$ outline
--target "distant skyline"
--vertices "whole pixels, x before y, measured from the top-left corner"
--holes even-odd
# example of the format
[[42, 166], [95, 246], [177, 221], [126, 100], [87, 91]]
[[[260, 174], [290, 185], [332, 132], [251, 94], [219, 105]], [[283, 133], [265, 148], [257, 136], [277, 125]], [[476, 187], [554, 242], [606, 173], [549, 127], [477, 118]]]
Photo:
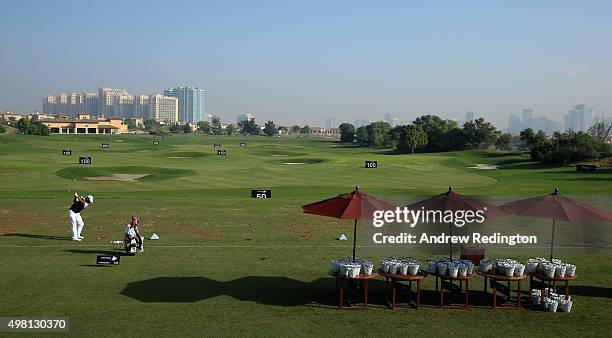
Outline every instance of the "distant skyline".
[[330, 117], [337, 123], [357, 120], [382, 120], [386, 112], [403, 121], [410, 121], [422, 113], [435, 113], [448, 118], [463, 119], [469, 110], [503, 128], [507, 127], [509, 116], [530, 107], [535, 115], [548, 115], [558, 121], [577, 104], [583, 103], [594, 108], [593, 116], [612, 116], [612, 46], [611, 1], [566, 2], [562, 1], [506, 2], [498, 1], [443, 1], [428, 3], [344, 1], [325, 2], [245, 1], [210, 2], [189, 0], [178, 3], [155, 1], [108, 2], [86, 1], [18, 1], [4, 4], [0, 16], [0, 111], [28, 112], [42, 109], [42, 97], [60, 92], [84, 91], [93, 92], [100, 86], [125, 89], [133, 94], [162, 93], [165, 88], [183, 86], [201, 87], [207, 91], [207, 113], [219, 113], [224, 121], [234, 121], [237, 115], [251, 111], [259, 120], [273, 120], [278, 123], [323, 126]]

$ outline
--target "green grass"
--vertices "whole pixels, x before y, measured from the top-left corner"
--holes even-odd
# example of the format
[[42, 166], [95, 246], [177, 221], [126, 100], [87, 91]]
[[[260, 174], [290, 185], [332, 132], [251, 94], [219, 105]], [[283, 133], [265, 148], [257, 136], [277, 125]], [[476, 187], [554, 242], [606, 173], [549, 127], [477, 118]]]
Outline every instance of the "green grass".
[[[153, 137], [141, 135], [101, 136], [62, 136], [40, 137], [0, 134], [0, 263], [2, 267], [0, 316], [69, 316], [72, 335], [105, 336], [124, 334], [135, 316], [141, 328], [135, 335], [301, 335], [492, 335], [505, 331], [516, 336], [607, 336], [612, 323], [608, 314], [611, 304], [612, 261], [606, 256], [560, 253], [562, 259], [577, 263], [579, 277], [571, 290], [575, 302], [571, 314], [551, 314], [534, 310], [493, 312], [487, 307], [488, 297], [482, 293], [482, 278], [470, 282], [475, 307], [468, 310], [439, 310], [434, 304], [432, 277], [424, 280], [423, 308], [388, 310], [384, 304], [384, 282], [371, 283], [369, 309], [336, 310], [334, 283], [326, 274], [329, 259], [350, 255], [351, 244], [333, 239], [351, 229], [348, 221], [301, 214], [300, 205], [348, 192], [357, 184], [365, 191], [394, 199], [440, 193], [451, 185], [460, 193], [482, 195], [499, 199], [548, 193], [556, 187], [570, 196], [590, 199], [611, 194], [612, 172], [576, 173], [573, 167], [541, 167], [518, 155], [486, 151], [473, 151], [433, 154], [395, 155], [388, 151], [349, 147], [324, 139], [246, 137], [206, 137], [198, 135], [168, 136], [153, 146]], [[122, 226], [135, 214], [141, 216], [144, 234], [159, 233], [161, 241], [147, 241], [145, 254], [123, 258], [120, 267], [94, 267], [96, 254], [119, 253], [108, 241], [121, 238]], [[95, 195], [95, 203], [83, 213], [86, 239], [80, 243], [71, 242], [66, 215], [76, 177], [79, 193]], [[135, 182], [89, 181], [85, 178], [119, 173], [149, 174]], [[250, 200], [250, 188], [273, 189], [272, 200]], [[465, 168], [478, 163], [499, 164], [500, 170], [478, 170]], [[81, 155], [91, 156], [94, 164], [85, 167], [75, 163]], [[217, 159], [214, 143], [220, 143], [229, 155]], [[533, 231], [547, 234], [550, 223], [543, 221]], [[364, 160], [377, 160], [379, 169], [364, 169]], [[360, 254], [377, 260], [380, 255], [361, 247]], [[62, 157], [61, 149], [73, 149], [73, 157]], [[499, 220], [499, 226], [513, 227], [512, 221]], [[100, 149], [101, 142], [111, 143], [110, 149]], [[519, 251], [513, 257], [525, 259], [527, 254]], [[284, 165], [289, 162], [305, 162], [310, 164]]]

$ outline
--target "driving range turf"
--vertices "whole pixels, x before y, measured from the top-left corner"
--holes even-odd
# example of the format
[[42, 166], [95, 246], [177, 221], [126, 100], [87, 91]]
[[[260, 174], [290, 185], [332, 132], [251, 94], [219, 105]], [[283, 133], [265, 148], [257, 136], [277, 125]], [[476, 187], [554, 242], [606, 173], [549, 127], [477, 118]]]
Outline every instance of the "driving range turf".
[[[334, 240], [342, 233], [352, 236], [351, 222], [302, 214], [299, 206], [350, 191], [357, 183], [364, 191], [382, 196], [429, 195], [445, 191], [450, 184], [460, 193], [488, 196], [532, 196], [551, 192], [555, 187], [572, 196], [608, 196], [611, 191], [612, 174], [608, 171], [582, 174], [569, 167], [542, 167], [517, 155], [488, 151], [472, 151], [432, 154], [399, 155], [387, 150], [355, 148], [325, 139], [176, 135], [163, 138], [155, 146], [151, 135], [79, 136], [73, 135], [41, 137], [10, 134], [0, 135], [0, 262], [2, 267], [0, 316], [50, 316], [70, 318], [70, 334], [91, 336], [138, 335], [332, 335], [525, 335], [608, 336], [612, 325], [609, 309], [612, 305], [612, 263], [607, 255], [575, 255], [558, 257], [578, 265], [579, 280], [571, 284], [574, 305], [570, 314], [530, 310], [492, 312], [488, 306], [490, 298], [482, 293], [483, 280], [477, 276], [470, 284], [473, 307], [468, 310], [438, 309], [433, 292], [434, 278], [425, 278], [421, 300], [426, 305], [418, 310], [402, 307], [390, 310], [384, 305], [384, 281], [370, 283], [370, 307], [337, 310], [334, 279], [327, 275], [330, 259], [351, 255], [351, 243]], [[123, 256], [118, 267], [96, 267], [96, 255], [122, 252], [109, 241], [122, 239], [123, 226], [132, 215], [139, 215], [144, 225], [140, 230], [148, 237], [155, 231], [162, 239], [145, 242], [145, 252], [134, 257]], [[79, 193], [95, 195], [95, 203], [83, 212], [85, 241], [71, 242], [66, 212], [72, 198], [75, 177]], [[272, 189], [272, 199], [250, 199], [250, 189]], [[477, 163], [498, 164], [499, 170], [467, 169]], [[138, 178], [119, 181], [111, 179], [113, 174], [128, 174]], [[364, 160], [378, 160], [378, 169], [364, 169]], [[217, 157], [214, 144], [219, 142], [228, 154], [224, 157]], [[77, 164], [79, 156], [92, 156], [91, 166]], [[62, 156], [62, 149], [71, 149], [73, 156]], [[374, 260], [377, 266], [379, 256], [360, 255]], [[102, 141], [111, 144], [109, 149], [100, 148]]]

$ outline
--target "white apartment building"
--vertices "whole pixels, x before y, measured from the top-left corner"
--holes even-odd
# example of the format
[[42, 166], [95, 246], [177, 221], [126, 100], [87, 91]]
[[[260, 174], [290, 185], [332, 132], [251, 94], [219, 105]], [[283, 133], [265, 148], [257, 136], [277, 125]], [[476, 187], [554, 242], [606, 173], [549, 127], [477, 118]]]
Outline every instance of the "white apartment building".
[[158, 94], [150, 95], [148, 99], [149, 103], [149, 119], [154, 119], [158, 121], [164, 121], [175, 122], [179, 120], [178, 111], [178, 99], [174, 97], [169, 97]]
[[85, 113], [93, 115], [98, 115], [98, 96], [94, 93], [87, 93], [84, 92], [80, 93], [60, 93], [54, 96], [47, 96], [43, 97], [43, 114], [56, 114], [74, 116], [81, 113]]
[[255, 117], [253, 114], [249, 113], [244, 113], [246, 114], [241, 114], [237, 116], [237, 123], [239, 123], [241, 122], [255, 119]]
[[121, 107], [125, 105], [129, 100], [130, 94], [125, 90], [109, 88], [102, 88], [102, 87], [98, 89], [98, 95], [99, 107], [98, 111], [99, 115], [102, 115], [108, 117], [121, 117]]

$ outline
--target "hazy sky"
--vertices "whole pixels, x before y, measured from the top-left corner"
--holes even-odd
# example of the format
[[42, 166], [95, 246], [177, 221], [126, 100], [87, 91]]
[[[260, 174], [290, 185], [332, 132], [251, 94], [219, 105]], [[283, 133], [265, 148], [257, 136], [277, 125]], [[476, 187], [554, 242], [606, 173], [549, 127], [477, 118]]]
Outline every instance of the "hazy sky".
[[411, 120], [422, 112], [434, 112], [447, 117], [463, 117], [468, 110], [492, 120], [501, 127], [507, 126], [507, 113], [520, 113], [523, 108], [534, 108], [534, 115], [547, 114], [558, 120], [574, 104], [585, 103], [596, 108], [594, 112], [612, 114], [612, 1], [324, 1], [134, 1], [3, 1], [0, 12], [0, 110], [27, 112], [42, 109], [42, 96], [65, 91], [94, 91], [100, 86], [126, 89], [134, 95], [161, 92], [167, 87], [180, 85], [199, 86], [207, 89], [207, 110], [233, 121], [238, 113], [253, 112], [259, 121], [271, 119], [280, 124], [296, 123], [323, 126], [327, 116], [339, 122], [359, 119], [380, 119], [388, 111], [402, 120]]

